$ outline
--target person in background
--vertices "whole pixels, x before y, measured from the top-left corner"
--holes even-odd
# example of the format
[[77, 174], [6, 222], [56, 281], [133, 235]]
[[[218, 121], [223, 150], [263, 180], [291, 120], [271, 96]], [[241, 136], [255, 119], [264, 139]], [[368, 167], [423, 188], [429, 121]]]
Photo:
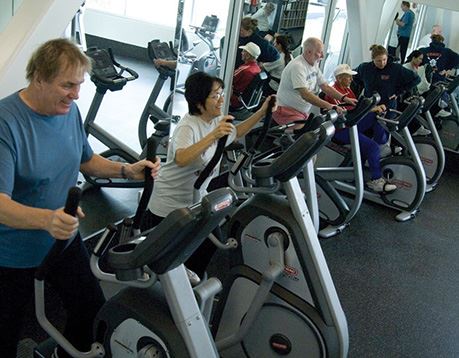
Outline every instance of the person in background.
[[[423, 60], [423, 56], [422, 52], [418, 50], [414, 50], [407, 58], [407, 62], [403, 66], [417, 74], [421, 80], [419, 84], [414, 88], [412, 92], [417, 95], [422, 95], [428, 92], [430, 87], [430, 82], [426, 79], [425, 70], [425, 66], [422, 65]], [[420, 135], [428, 135], [432, 132], [426, 128], [422, 125], [416, 120], [409, 122], [409, 128], [413, 135], [413, 136]], [[401, 110], [406, 106], [402, 103], [399, 104], [399, 109]]]
[[270, 78], [268, 83], [264, 91], [264, 95], [269, 95], [277, 93], [282, 73], [285, 67], [293, 58], [290, 52], [289, 47], [289, 40], [288, 36], [284, 35], [276, 35], [274, 41], [274, 45], [280, 54], [280, 58], [276, 61], [263, 63], [261, 64], [263, 69], [268, 72]]
[[[219, 138], [228, 135], [227, 146], [236, 138], [242, 137], [247, 133], [265, 116], [271, 96], [267, 98], [261, 108], [244, 121], [236, 125], [231, 124], [233, 117], [222, 113], [224, 102], [223, 82], [220, 78], [214, 77], [202, 72], [196, 72], [188, 77], [185, 83], [185, 95], [189, 111], [180, 121], [174, 131], [169, 144], [168, 150], [167, 161], [163, 166], [155, 183], [153, 191], [144, 220], [146, 228], [155, 226], [160, 222], [171, 212], [176, 209], [190, 206], [205, 195], [210, 184], [215, 188], [226, 185], [224, 174], [219, 176], [219, 163], [214, 170], [203, 184], [199, 193], [196, 198], [193, 186], [196, 180], [214, 155]], [[186, 263], [188, 275], [192, 284], [196, 285], [203, 274], [215, 250], [215, 245], [208, 240], [204, 242]], [[220, 180], [220, 185], [214, 182]]]
[[[381, 157], [380, 146], [388, 141], [388, 134], [378, 122], [375, 114], [384, 112], [386, 110], [385, 105], [377, 105], [363, 118], [357, 124], [361, 158], [363, 163], [368, 160], [368, 163], [371, 174], [371, 180], [366, 183], [367, 187], [375, 192], [382, 193], [392, 192], [398, 188], [395, 185], [387, 182], [382, 176], [380, 161]], [[352, 76], [356, 74], [347, 64], [341, 64], [336, 67], [334, 74], [336, 80], [333, 86], [338, 92], [347, 97], [356, 99], [356, 97], [350, 86], [352, 82]], [[334, 138], [341, 144], [350, 144], [349, 128], [343, 129], [336, 129]], [[325, 100], [335, 105], [341, 104], [338, 99], [326, 95]], [[374, 137], [370, 138], [364, 134], [368, 129], [372, 131]], [[352, 109], [354, 106], [346, 106], [345, 109]]]
[[250, 42], [252, 42], [257, 45], [260, 49], [260, 54], [257, 61], [264, 63], [265, 62], [274, 62], [279, 58], [279, 54], [277, 50], [270, 42], [266, 40], [258, 34], [257, 29], [258, 21], [249, 17], [246, 17], [241, 20], [240, 34], [238, 44], [238, 53], [236, 59], [235, 68], [239, 67], [243, 63], [242, 58], [240, 54], [241, 53], [240, 46], [243, 46]]
[[442, 35], [442, 27], [439, 25], [434, 25], [431, 32], [422, 37], [419, 41], [417, 49], [430, 46], [432, 35]]
[[407, 50], [415, 18], [415, 14], [410, 8], [410, 2], [406, 1], [402, 1], [401, 7], [403, 14], [399, 20], [398, 17], [395, 21], [398, 27], [397, 35], [398, 37], [398, 46], [400, 49], [400, 63], [402, 64], [404, 63]]
[[255, 76], [261, 72], [261, 69], [257, 63], [257, 59], [260, 54], [260, 48], [255, 44], [250, 42], [245, 45], [240, 47], [242, 50], [241, 56], [244, 63], [234, 71], [233, 77], [232, 88], [232, 94], [230, 100], [230, 109], [235, 109], [240, 108], [242, 104], [239, 99], [240, 94], [242, 94], [253, 80], [254, 80]]
[[273, 113], [273, 120], [279, 124], [286, 124], [296, 120], [307, 120], [313, 105], [327, 110], [334, 109], [340, 114], [343, 110], [322, 99], [316, 94], [319, 88], [326, 94], [335, 99], [348, 104], [355, 105], [357, 100], [342, 94], [332, 87], [328, 85], [319, 67], [320, 60], [323, 58], [323, 44], [321, 40], [317, 38], [311, 37], [303, 42], [303, 54], [290, 61], [283, 71], [277, 95], [278, 101], [278, 107], [277, 111]]
[[[452, 71], [459, 67], [459, 54], [446, 47], [444, 43], [444, 37], [441, 35], [431, 35], [431, 44], [427, 47], [421, 48], [419, 50], [423, 55], [423, 65], [429, 64], [433, 70], [431, 83], [433, 84], [446, 81]], [[432, 116], [445, 117], [450, 116], [452, 113], [446, 110], [447, 104], [449, 100], [449, 96], [446, 92], [442, 98], [444, 104], [442, 108], [436, 105], [432, 106], [431, 111]]]
[[[388, 53], [384, 46], [374, 44], [370, 48], [372, 61], [360, 64], [355, 70], [357, 74], [353, 76], [353, 83], [358, 89], [363, 88], [364, 97], [371, 97], [376, 91], [381, 97], [380, 104], [384, 104], [387, 109], [397, 109], [397, 97], [411, 90], [420, 83], [420, 79], [418, 75], [399, 64], [394, 62], [392, 58], [388, 56]], [[382, 156], [392, 152], [390, 145], [390, 140], [381, 149]], [[399, 146], [394, 149], [399, 152]], [[390, 111], [387, 115], [392, 118]], [[355, 91], [356, 94], [361, 91]]]
[[[68, 244], [46, 277], [61, 299], [68, 316], [63, 334], [78, 350], [88, 351], [92, 342], [92, 325], [96, 314], [105, 301], [101, 288], [90, 270], [88, 252], [78, 232], [79, 220], [85, 217], [80, 207], [76, 217], [66, 214], [63, 210], [68, 190], [76, 185], [79, 171], [90, 176], [143, 179], [145, 167], [151, 168], [155, 177], [159, 168], [159, 159], [154, 163], [144, 160], [131, 164], [111, 161], [93, 152], [88, 142], [79, 110], [75, 102], [79, 97], [80, 86], [84, 81], [85, 73], [91, 70], [91, 60], [73, 43], [65, 39], [54, 39], [43, 44], [33, 53], [27, 65], [26, 76], [29, 83], [27, 87], [0, 100], [0, 333], [0, 357], [15, 358], [27, 305], [34, 296], [34, 273], [56, 240], [68, 240]], [[58, 346], [53, 356], [68, 357], [68, 355]]]
[[259, 31], [259, 35], [264, 38], [266, 34], [273, 35], [274, 35], [274, 33], [271, 29], [270, 23], [269, 21], [269, 17], [273, 12], [275, 10], [275, 6], [272, 2], [268, 2], [254, 14], [250, 17], [253, 19], [257, 20], [258, 22], [257, 26]]

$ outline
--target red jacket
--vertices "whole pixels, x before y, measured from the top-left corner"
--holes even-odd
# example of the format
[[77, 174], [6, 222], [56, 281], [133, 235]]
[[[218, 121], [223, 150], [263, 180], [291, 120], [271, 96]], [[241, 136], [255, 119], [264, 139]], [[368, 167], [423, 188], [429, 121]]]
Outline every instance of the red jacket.
[[255, 77], [255, 76], [261, 72], [261, 68], [260, 68], [255, 60], [243, 64], [238, 67], [235, 71], [233, 75], [233, 82], [232, 86], [233, 90], [230, 103], [232, 107], [236, 108], [241, 106], [238, 96], [245, 90]]

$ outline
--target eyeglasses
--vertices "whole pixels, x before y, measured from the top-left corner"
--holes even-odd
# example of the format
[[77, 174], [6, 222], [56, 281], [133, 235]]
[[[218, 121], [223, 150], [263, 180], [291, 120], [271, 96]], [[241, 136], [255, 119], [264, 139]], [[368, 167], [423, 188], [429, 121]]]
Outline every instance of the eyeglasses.
[[220, 98], [224, 97], [224, 93], [222, 92], [218, 92], [220, 93], [217, 93], [208, 97], [209, 98], [214, 100], [218, 100], [216, 101], [220, 100]]

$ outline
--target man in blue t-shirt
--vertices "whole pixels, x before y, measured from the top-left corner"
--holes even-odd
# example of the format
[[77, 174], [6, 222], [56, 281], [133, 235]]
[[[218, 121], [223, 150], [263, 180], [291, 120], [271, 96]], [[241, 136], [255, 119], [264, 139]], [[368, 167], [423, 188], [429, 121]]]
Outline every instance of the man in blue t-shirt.
[[[67, 312], [67, 319], [64, 335], [79, 350], [88, 351], [92, 342], [92, 321], [104, 301], [104, 296], [97, 281], [90, 271], [88, 253], [78, 233], [79, 220], [85, 215], [79, 207], [76, 218], [63, 212], [63, 208], [69, 188], [76, 184], [79, 171], [89, 175], [103, 177], [125, 177], [133, 179], [144, 179], [144, 167], [150, 167], [155, 177], [159, 168], [159, 160], [154, 163], [144, 160], [130, 165], [111, 161], [93, 152], [87, 140], [78, 108], [74, 102], [79, 96], [80, 85], [84, 82], [85, 73], [91, 69], [91, 61], [73, 43], [65, 39], [55, 39], [42, 44], [30, 58], [26, 70], [29, 86], [0, 100], [0, 330], [0, 357], [15, 357], [24, 317], [25, 307], [32, 298], [34, 290], [34, 272], [56, 240], [69, 240], [69, 243], [46, 278], [58, 293]], [[60, 357], [69, 357], [60, 348], [55, 352]]]
[[395, 21], [398, 27], [397, 35], [398, 37], [398, 47], [400, 47], [400, 63], [403, 64], [405, 59], [409, 41], [414, 22], [415, 16], [414, 12], [410, 8], [410, 2], [406, 1], [402, 1], [401, 8], [404, 13], [400, 19], [397, 18]]

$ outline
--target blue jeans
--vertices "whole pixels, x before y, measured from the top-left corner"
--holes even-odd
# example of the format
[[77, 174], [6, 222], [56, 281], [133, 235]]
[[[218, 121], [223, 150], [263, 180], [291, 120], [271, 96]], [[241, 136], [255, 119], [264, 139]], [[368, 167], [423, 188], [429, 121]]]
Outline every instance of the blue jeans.
[[[368, 160], [372, 180], [381, 178], [382, 176], [380, 161], [380, 152], [379, 145], [387, 143], [388, 139], [388, 134], [384, 129], [377, 121], [375, 113], [369, 113], [363, 118], [357, 124], [361, 158], [363, 163]], [[334, 137], [343, 144], [350, 144], [349, 128], [345, 128], [336, 132]], [[371, 129], [373, 133], [373, 137], [372, 139], [363, 134], [363, 133]]]
[[[60, 297], [67, 314], [67, 319], [63, 335], [79, 349], [87, 351], [93, 341], [92, 334], [92, 327], [95, 316], [105, 301], [103, 293], [97, 280], [93, 275], [90, 269], [88, 252], [81, 239], [79, 234], [61, 255], [45, 279]], [[20, 338], [26, 309], [25, 308], [31, 301], [34, 296], [34, 276], [35, 268], [24, 269], [0, 267], [0, 358], [15, 358], [17, 345]], [[60, 357], [68, 356], [60, 353]]]

